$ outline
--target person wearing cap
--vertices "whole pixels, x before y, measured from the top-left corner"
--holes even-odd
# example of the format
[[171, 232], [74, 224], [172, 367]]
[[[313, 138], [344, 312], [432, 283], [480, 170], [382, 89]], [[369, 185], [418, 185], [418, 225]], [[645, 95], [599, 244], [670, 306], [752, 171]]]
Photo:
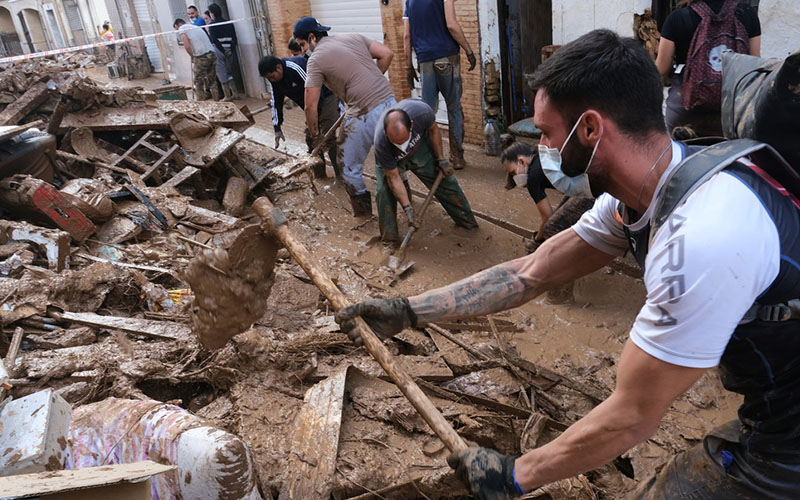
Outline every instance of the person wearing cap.
[[174, 21], [173, 28], [179, 31], [181, 40], [185, 50], [190, 56], [192, 61], [194, 91], [198, 101], [209, 99], [218, 100], [218, 93], [216, 85], [215, 73], [216, 55], [210, 39], [202, 28], [186, 23], [183, 19], [179, 18]]
[[296, 22], [293, 35], [302, 48], [310, 55], [307, 66], [307, 77], [305, 85], [305, 109], [307, 126], [316, 144], [327, 130], [320, 130], [317, 105], [324, 85], [335, 93], [346, 105], [345, 116], [337, 138], [338, 152], [338, 163], [342, 171], [344, 184], [350, 198], [354, 216], [372, 216], [371, 195], [367, 190], [362, 175], [364, 163], [373, 144], [375, 128], [383, 112], [396, 104], [392, 89], [384, 75], [393, 57], [393, 52], [382, 43], [359, 34], [350, 34], [328, 37], [330, 27], [321, 25], [314, 17], [303, 17]]
[[404, 99], [384, 113], [375, 129], [374, 136], [375, 157], [378, 167], [376, 171], [377, 186], [376, 191], [376, 202], [381, 239], [387, 243], [396, 243], [400, 240], [396, 219], [396, 210], [398, 201], [412, 227], [417, 225], [407, 185], [408, 171], [413, 172], [430, 190], [440, 170], [445, 175], [435, 193], [436, 198], [457, 226], [469, 229], [477, 228], [477, 223], [468, 201], [459, 185], [443, 152], [441, 132], [436, 122], [433, 109], [420, 99]]
[[[304, 106], [304, 90], [307, 76], [306, 72], [307, 60], [301, 55], [293, 57], [281, 58], [267, 55], [259, 61], [258, 68], [260, 75], [270, 81], [272, 89], [271, 100], [272, 114], [275, 137], [275, 149], [279, 147], [281, 140], [285, 140], [281, 127], [283, 120], [283, 107], [286, 96], [303, 110]], [[320, 127], [327, 129], [334, 125], [339, 116], [338, 98], [328, 89], [323, 87], [318, 106], [318, 112]], [[337, 158], [335, 137], [331, 136], [326, 142], [326, 148], [336, 176], [340, 176]], [[319, 152], [324, 161], [314, 163], [314, 173], [317, 178], [326, 178], [323, 150]], [[310, 153], [312, 146], [311, 135], [306, 128], [306, 140]]]
[[464, 118], [461, 104], [462, 86], [459, 49], [463, 48], [469, 63], [469, 72], [476, 66], [476, 57], [456, 17], [454, 0], [405, 0], [404, 23], [404, 49], [408, 66], [406, 70], [409, 87], [413, 89], [418, 76], [412, 64], [411, 51], [412, 46], [416, 54], [421, 76], [422, 98], [432, 109], [437, 110], [440, 92], [445, 100], [448, 117], [448, 130], [450, 149], [450, 159], [455, 169], [462, 169], [465, 165], [463, 154]]

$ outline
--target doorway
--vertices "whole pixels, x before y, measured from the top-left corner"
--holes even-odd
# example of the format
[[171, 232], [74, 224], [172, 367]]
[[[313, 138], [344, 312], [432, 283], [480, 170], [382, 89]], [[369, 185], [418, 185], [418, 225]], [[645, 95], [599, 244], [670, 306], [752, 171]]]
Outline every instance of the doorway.
[[503, 117], [506, 126], [533, 115], [533, 102], [534, 94], [529, 88], [526, 75], [532, 74], [541, 62], [541, 49], [552, 44], [552, 0], [498, 0], [498, 9], [500, 26], [502, 75]]

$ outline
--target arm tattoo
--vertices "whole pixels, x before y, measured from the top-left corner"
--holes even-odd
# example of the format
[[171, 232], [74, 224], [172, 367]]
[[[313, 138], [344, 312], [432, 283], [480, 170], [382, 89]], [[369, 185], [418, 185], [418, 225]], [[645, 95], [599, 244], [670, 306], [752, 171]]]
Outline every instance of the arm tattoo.
[[534, 298], [538, 293], [532, 283], [525, 280], [520, 276], [520, 259], [498, 265], [442, 288], [409, 298], [409, 302], [418, 319], [418, 323], [423, 323], [483, 315], [501, 311], [516, 307]]

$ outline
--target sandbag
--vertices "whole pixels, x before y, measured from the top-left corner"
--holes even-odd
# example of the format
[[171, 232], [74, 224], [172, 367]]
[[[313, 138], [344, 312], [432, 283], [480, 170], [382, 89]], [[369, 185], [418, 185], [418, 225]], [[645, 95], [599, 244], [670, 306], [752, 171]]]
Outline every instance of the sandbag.
[[723, 76], [721, 113], [723, 132], [727, 139], [749, 138], [770, 144], [796, 169], [800, 170], [800, 142], [797, 138], [800, 130], [800, 51], [796, 51], [785, 60], [767, 59], [729, 52], [723, 53]]

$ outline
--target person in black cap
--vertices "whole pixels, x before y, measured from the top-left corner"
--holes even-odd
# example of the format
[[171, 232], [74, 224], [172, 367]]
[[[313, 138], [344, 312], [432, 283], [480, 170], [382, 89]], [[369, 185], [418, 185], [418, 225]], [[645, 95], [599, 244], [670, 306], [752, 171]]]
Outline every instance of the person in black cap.
[[359, 34], [351, 34], [329, 37], [327, 32], [332, 28], [322, 25], [313, 17], [303, 17], [294, 26], [294, 37], [309, 57], [305, 87], [305, 108], [307, 127], [317, 143], [326, 131], [320, 129], [317, 105], [324, 85], [335, 93], [346, 105], [345, 116], [337, 139], [338, 149], [338, 160], [355, 217], [372, 215], [371, 197], [362, 177], [363, 165], [372, 146], [376, 126], [383, 112], [396, 104], [392, 88], [384, 75], [393, 57], [393, 52], [382, 43]]

